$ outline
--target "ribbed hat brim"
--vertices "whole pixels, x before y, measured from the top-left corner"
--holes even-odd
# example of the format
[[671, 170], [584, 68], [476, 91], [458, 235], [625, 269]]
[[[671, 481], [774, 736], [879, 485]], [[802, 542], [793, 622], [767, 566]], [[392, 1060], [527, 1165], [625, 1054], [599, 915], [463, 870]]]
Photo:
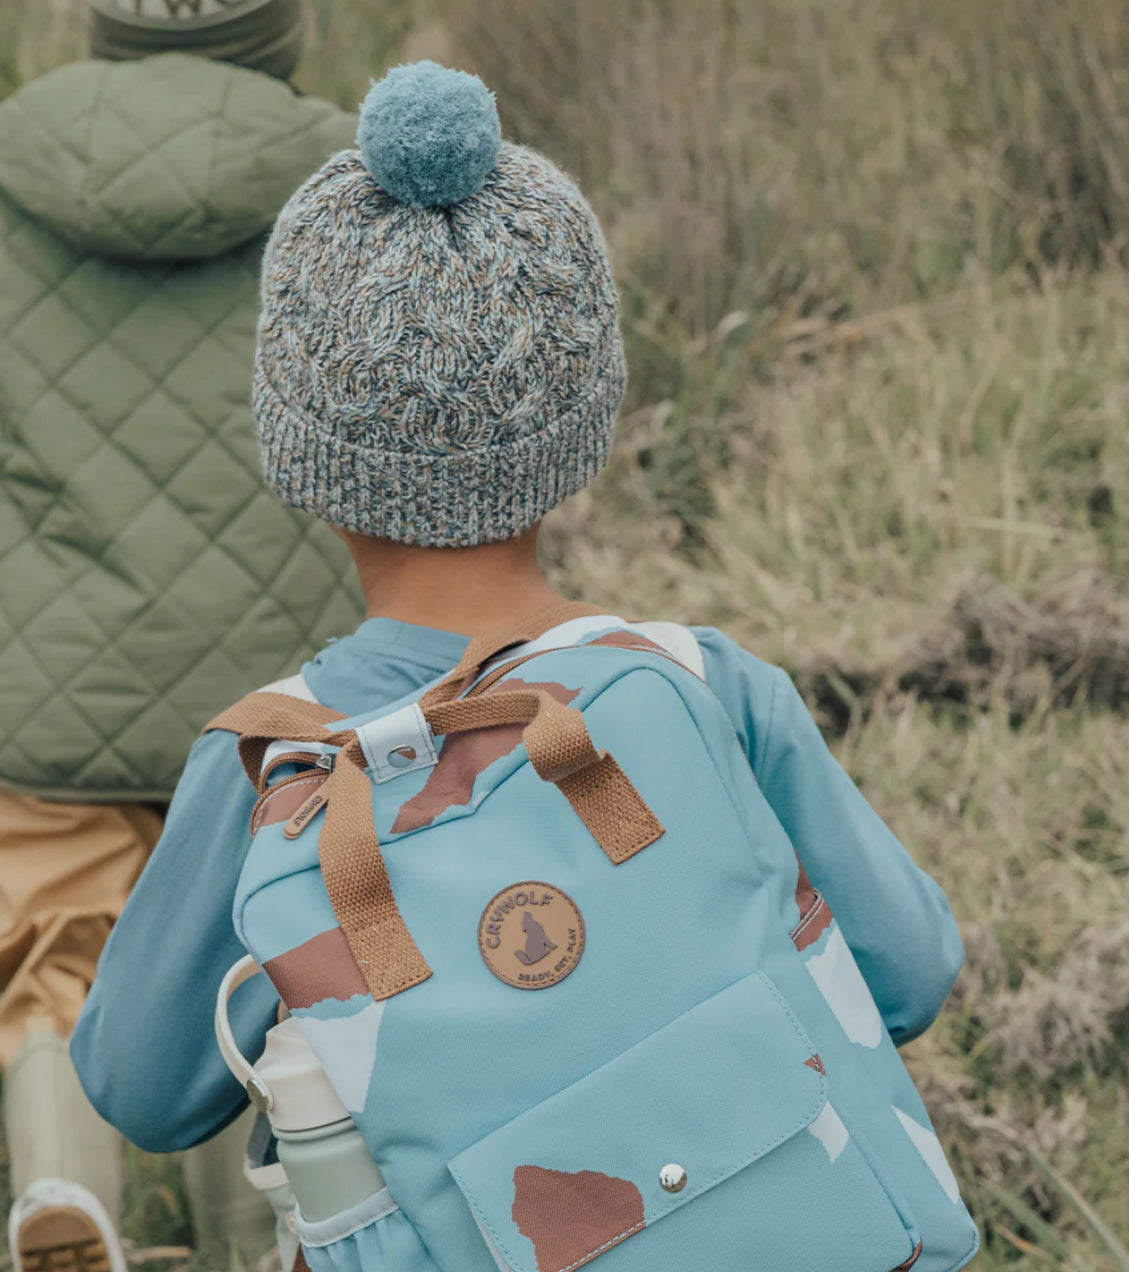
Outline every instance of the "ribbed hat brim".
[[607, 463], [616, 414], [626, 385], [626, 370], [621, 343], [615, 341], [609, 363], [580, 410], [567, 413], [525, 437], [475, 449], [431, 455], [372, 449], [351, 443], [302, 416], [283, 400], [259, 365], [255, 371], [255, 405], [263, 469], [269, 483], [283, 501], [337, 526], [396, 542], [435, 547], [464, 547], [513, 538], [531, 527], [562, 500], [586, 486]]

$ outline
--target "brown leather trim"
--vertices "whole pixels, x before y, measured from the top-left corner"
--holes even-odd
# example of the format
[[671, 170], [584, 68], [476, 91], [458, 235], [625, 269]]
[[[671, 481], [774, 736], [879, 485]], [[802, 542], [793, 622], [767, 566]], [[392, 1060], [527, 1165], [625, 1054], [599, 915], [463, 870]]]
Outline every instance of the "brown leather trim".
[[307, 801], [314, 790], [324, 785], [330, 774], [320, 771], [299, 774], [283, 780], [270, 787], [261, 795], [254, 808], [251, 820], [251, 833], [255, 834], [264, 825], [287, 821]]
[[295, 811], [287, 821], [283, 829], [284, 837], [291, 840], [297, 838], [306, 828], [319, 811], [325, 807], [328, 801], [328, 793], [324, 788], [324, 784], [319, 788], [315, 788]]
[[[330, 726], [346, 717], [329, 709], [282, 694], [254, 693], [216, 717], [207, 727], [238, 732], [240, 757], [251, 781], [262, 792], [262, 765], [267, 747], [276, 740], [318, 741], [341, 747], [332, 772], [324, 777], [299, 775], [278, 785], [257, 807], [259, 827], [264, 808], [280, 811], [305, 783], [319, 782], [317, 807], [328, 800], [317, 848], [327, 893], [355, 963], [375, 1000], [384, 1000], [427, 979], [432, 972], [412, 938], [395, 901], [372, 818], [371, 787], [360, 742], [353, 731], [332, 731]], [[473, 640], [458, 667], [420, 702], [433, 733], [448, 735], [520, 723], [533, 767], [545, 779], [555, 783], [612, 862], [618, 865], [661, 836], [665, 830], [613, 758], [594, 749], [581, 713], [542, 690], [513, 690], [452, 701], [483, 664], [502, 650], [536, 637], [569, 619], [603, 612], [587, 605], [562, 605], [531, 618], [518, 633]], [[314, 809], [314, 804], [300, 804], [287, 814]]]
[[15, 1242], [19, 1256], [17, 1264], [25, 1272], [54, 1272], [63, 1268], [71, 1272], [107, 1272], [111, 1265], [105, 1238], [91, 1215], [83, 1208], [59, 1203], [46, 1205], [25, 1215], [19, 1224]]
[[826, 1069], [820, 1055], [816, 1053], [804, 1061], [805, 1066], [810, 1068], [822, 1076], [826, 1076]]

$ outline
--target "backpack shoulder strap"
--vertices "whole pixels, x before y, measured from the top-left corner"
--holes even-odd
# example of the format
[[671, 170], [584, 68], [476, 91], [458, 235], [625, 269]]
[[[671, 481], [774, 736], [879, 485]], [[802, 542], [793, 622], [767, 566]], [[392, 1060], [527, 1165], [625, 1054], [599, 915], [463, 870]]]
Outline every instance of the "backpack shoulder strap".
[[697, 639], [689, 628], [676, 623], [663, 621], [654, 621], [633, 624], [632, 626], [660, 645], [672, 656], [700, 678], [706, 680], [706, 674], [704, 658]]

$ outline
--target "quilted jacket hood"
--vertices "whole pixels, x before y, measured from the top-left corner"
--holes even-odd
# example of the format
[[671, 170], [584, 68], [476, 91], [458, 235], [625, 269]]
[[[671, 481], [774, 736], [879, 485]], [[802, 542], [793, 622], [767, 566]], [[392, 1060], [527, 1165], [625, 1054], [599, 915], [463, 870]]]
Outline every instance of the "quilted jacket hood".
[[329, 103], [299, 96], [285, 83], [240, 67], [184, 54], [166, 54], [131, 62], [86, 61], [65, 65], [24, 86], [0, 105], [0, 192], [83, 252], [119, 259], [145, 261], [209, 258], [229, 250], [267, 231], [289, 194], [332, 153], [351, 144], [350, 119]]

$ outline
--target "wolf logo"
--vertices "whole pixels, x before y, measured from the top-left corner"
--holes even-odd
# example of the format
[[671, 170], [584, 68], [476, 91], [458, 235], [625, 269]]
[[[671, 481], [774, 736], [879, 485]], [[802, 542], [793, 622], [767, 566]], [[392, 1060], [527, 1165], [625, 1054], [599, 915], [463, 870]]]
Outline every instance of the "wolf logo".
[[524, 949], [515, 951], [515, 956], [527, 967], [539, 962], [558, 947], [549, 940], [543, 927], [527, 910], [523, 915], [523, 930], [526, 936], [526, 944]]
[[584, 920], [574, 901], [554, 885], [535, 880], [514, 883], [494, 896], [484, 910], [479, 921], [478, 934], [479, 951], [489, 971], [502, 982], [517, 990], [546, 990], [558, 984], [569, 976], [581, 960], [585, 942]]

